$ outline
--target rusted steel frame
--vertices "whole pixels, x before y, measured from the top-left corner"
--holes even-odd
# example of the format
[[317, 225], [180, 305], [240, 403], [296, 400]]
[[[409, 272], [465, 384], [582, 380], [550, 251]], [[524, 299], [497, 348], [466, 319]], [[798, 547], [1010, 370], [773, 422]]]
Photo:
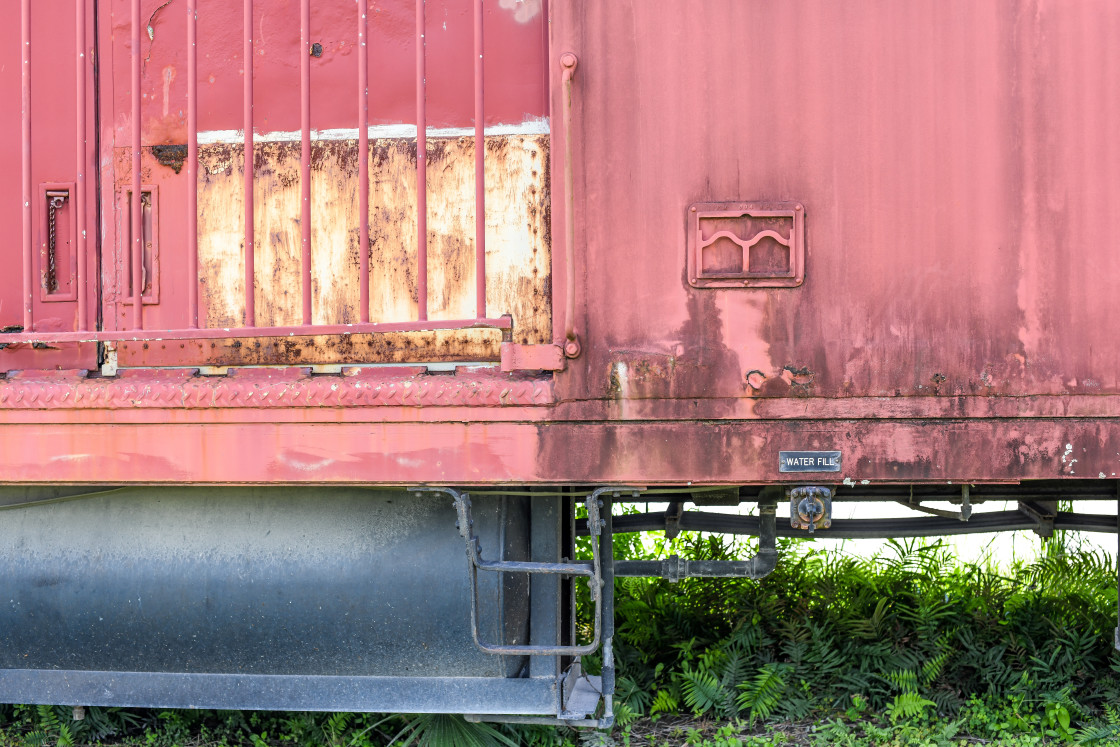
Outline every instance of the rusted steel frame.
[[253, 0], [244, 0], [243, 57], [243, 115], [244, 137], [243, 153], [244, 197], [244, 276], [245, 314], [244, 323], [246, 327], [255, 327], [255, 209], [253, 192], [255, 171], [253, 105]]
[[312, 258], [311, 235], [311, 146], [310, 103], [310, 58], [311, 52], [310, 29], [310, 0], [301, 0], [300, 7], [300, 85], [301, 101], [300, 105], [301, 119], [301, 234], [302, 312], [303, 325], [312, 324]]
[[416, 0], [416, 92], [417, 148], [416, 164], [417, 172], [417, 215], [418, 319], [422, 321], [428, 318], [427, 279], [427, 238], [426, 129], [425, 16], [425, 0]]
[[21, 142], [22, 224], [23, 255], [22, 259], [23, 329], [30, 332], [33, 327], [33, 295], [34, 283], [32, 198], [31, 145], [31, 67], [30, 0], [21, 0]]
[[146, 334], [137, 334], [133, 331], [88, 331], [41, 333], [0, 334], [0, 344], [43, 342], [48, 343], [176, 340], [283, 337], [314, 335], [338, 335], [389, 332], [476, 328], [485, 327], [507, 330], [512, 328], [512, 321], [509, 315], [497, 318], [485, 319], [422, 321], [407, 322], [259, 327], [151, 330], [145, 330]]
[[486, 316], [485, 227], [485, 136], [483, 38], [483, 0], [474, 0], [474, 97], [475, 119], [474, 149], [475, 153], [475, 175], [476, 273], [476, 316], [482, 318]]
[[86, 128], [86, 59], [85, 52], [86, 30], [86, 7], [88, 0], [75, 0], [76, 60], [76, 151], [75, 194], [73, 198], [77, 263], [76, 289], [77, 311], [77, 329], [82, 330], [87, 328], [86, 288], [87, 216], [85, 210]]
[[143, 329], [143, 234], [141, 180], [141, 25], [141, 0], [132, 0], [131, 9], [131, 171], [131, 199], [130, 203], [132, 240], [131, 244], [132, 312], [132, 329]]
[[188, 68], [187, 113], [188, 145], [187, 176], [187, 213], [188, 291], [188, 326], [193, 329], [198, 327], [198, 223], [197, 219], [198, 179], [198, 151], [197, 32], [197, 0], [187, 0], [187, 64]]
[[566, 295], [564, 316], [565, 322], [565, 355], [572, 358], [577, 357], [580, 352], [580, 345], [575, 330], [575, 286], [574, 235], [575, 231], [574, 212], [573, 143], [572, 132], [572, 81], [578, 61], [575, 55], [569, 52], [561, 56], [563, 91], [564, 162], [565, 250]]
[[369, 154], [368, 131], [369, 122], [368, 57], [368, 39], [367, 0], [358, 0], [358, 41], [359, 134], [358, 139], [360, 235], [359, 242], [360, 276], [359, 299], [360, 321], [368, 324], [370, 317], [370, 269], [369, 214], [370, 187], [369, 182]]

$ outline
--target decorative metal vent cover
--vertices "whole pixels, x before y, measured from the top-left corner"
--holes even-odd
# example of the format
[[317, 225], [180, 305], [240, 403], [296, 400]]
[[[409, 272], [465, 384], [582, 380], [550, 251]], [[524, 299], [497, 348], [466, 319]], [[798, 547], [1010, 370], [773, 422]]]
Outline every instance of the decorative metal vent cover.
[[791, 287], [800, 285], [804, 281], [805, 239], [805, 211], [802, 204], [793, 202], [727, 202], [723, 203], [697, 203], [688, 207], [688, 275], [691, 286], [702, 288], [765, 287]]

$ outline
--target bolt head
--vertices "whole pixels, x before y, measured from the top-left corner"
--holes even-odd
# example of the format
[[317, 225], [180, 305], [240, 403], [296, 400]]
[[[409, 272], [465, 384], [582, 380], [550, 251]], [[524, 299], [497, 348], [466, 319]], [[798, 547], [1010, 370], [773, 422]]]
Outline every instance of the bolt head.
[[560, 56], [560, 63], [563, 68], [574, 68], [578, 63], [578, 59], [574, 53], [566, 52]]
[[575, 340], [569, 340], [565, 343], [564, 350], [566, 357], [571, 358], [579, 357], [581, 350], [580, 344]]

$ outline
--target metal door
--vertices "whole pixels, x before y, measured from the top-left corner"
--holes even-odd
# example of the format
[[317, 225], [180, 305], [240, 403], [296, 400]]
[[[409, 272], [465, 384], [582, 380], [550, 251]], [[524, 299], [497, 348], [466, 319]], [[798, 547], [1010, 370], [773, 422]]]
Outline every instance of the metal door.
[[[12, 13], [0, 32], [0, 129], [0, 220], [5, 240], [0, 249], [5, 272], [0, 273], [0, 327], [5, 332], [57, 332], [81, 329], [96, 319], [97, 229], [94, 81], [94, 39], [91, 0], [22, 0], [19, 14]], [[0, 345], [0, 369], [37, 368], [95, 368], [98, 349], [94, 343], [19, 343]]]

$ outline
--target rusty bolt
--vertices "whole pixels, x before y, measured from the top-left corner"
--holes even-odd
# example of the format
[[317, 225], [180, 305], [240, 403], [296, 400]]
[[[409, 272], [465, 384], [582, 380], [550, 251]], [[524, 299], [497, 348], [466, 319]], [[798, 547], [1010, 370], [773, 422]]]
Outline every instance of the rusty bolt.
[[577, 358], [581, 352], [581, 347], [578, 340], [571, 339], [566, 341], [564, 348], [565, 356], [569, 358]]
[[578, 59], [574, 53], [566, 52], [560, 56], [560, 65], [564, 68], [570, 68], [574, 69], [578, 63]]

